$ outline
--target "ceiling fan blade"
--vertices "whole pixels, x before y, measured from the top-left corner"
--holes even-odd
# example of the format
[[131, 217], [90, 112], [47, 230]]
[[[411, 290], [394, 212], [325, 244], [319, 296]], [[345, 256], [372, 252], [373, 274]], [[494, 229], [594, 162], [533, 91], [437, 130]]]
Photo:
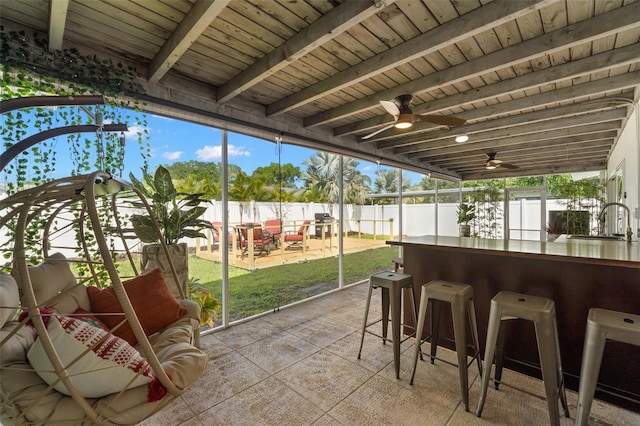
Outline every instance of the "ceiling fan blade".
[[420, 115], [415, 115], [416, 119], [421, 119], [419, 120], [425, 121], [436, 124], [449, 126], [454, 127], [460, 126], [466, 123], [467, 120], [452, 116], [433, 115], [425, 114]]
[[493, 159], [490, 159], [485, 163], [485, 167], [489, 170], [494, 170], [500, 166], [502, 162], [503, 161]]
[[393, 127], [394, 127], [394, 123], [389, 125], [375, 131], [374, 132], [362, 137], [361, 139], [364, 140], [368, 139], [380, 133]]
[[390, 101], [380, 101], [380, 103], [385, 109], [388, 112], [397, 119], [400, 113], [400, 111], [398, 107], [394, 102]]
[[507, 163], [503, 163], [499, 164], [499, 167], [509, 169], [517, 169], [520, 167], [515, 165]]

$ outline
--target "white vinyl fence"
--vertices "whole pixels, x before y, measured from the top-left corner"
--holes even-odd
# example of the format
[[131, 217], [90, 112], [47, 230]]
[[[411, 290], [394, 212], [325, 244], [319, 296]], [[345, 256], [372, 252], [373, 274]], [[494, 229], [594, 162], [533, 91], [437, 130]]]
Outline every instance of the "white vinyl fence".
[[[384, 205], [344, 205], [344, 232], [361, 232], [366, 234], [387, 235], [391, 232], [394, 238], [399, 237], [401, 221], [404, 236], [436, 235], [458, 236], [456, 217], [457, 203], [438, 203], [436, 212], [436, 204], [402, 204], [402, 222], [399, 216], [400, 210], [398, 204]], [[315, 220], [315, 213], [327, 213], [336, 220], [340, 220], [339, 206], [325, 203], [233, 202], [229, 203], [228, 211], [229, 223], [233, 225], [242, 223], [263, 222], [268, 219], [279, 218], [281, 210], [284, 224], [292, 229], [292, 223], [300, 224], [305, 220]], [[510, 220], [512, 229], [515, 225], [523, 231], [511, 231], [511, 239], [541, 240], [539, 232], [541, 226], [540, 200], [519, 200], [510, 202]], [[60, 236], [56, 245], [63, 247], [60, 251], [69, 256], [73, 256], [73, 249], [76, 245], [73, 231]], [[222, 221], [223, 214], [222, 203], [214, 200], [204, 215], [204, 220], [215, 221]], [[562, 211], [566, 209], [561, 201], [548, 200], [546, 205], [547, 217], [549, 211]], [[0, 243], [7, 241], [9, 237], [4, 228], [0, 237]], [[497, 226], [502, 231], [504, 214], [501, 213]], [[187, 241], [191, 246], [195, 246], [195, 242]]]

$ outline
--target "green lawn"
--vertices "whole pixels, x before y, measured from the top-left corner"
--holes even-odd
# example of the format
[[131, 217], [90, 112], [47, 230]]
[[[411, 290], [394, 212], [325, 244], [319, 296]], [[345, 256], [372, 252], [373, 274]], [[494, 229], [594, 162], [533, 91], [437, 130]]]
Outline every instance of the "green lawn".
[[[333, 257], [301, 263], [284, 265], [260, 269], [251, 273], [237, 268], [229, 267], [230, 284], [229, 295], [229, 313], [232, 321], [275, 309], [281, 306], [336, 288], [338, 284], [338, 257]], [[393, 267], [391, 259], [397, 256], [397, 247], [382, 247], [344, 256], [344, 283], [349, 284], [368, 278], [370, 274], [383, 270], [388, 270]], [[215, 297], [221, 300], [221, 264], [197, 258], [189, 258], [190, 276], [195, 277], [212, 292]]]
[[[231, 321], [273, 310], [277, 308], [338, 287], [338, 261], [337, 256], [300, 263], [263, 268], [252, 272], [229, 266], [230, 287], [229, 292], [229, 309]], [[397, 248], [385, 246], [344, 256], [344, 283], [349, 284], [368, 278], [371, 273], [394, 268], [391, 259], [397, 257]], [[195, 257], [189, 257], [189, 276], [198, 279], [200, 283], [210, 290], [213, 296], [221, 300], [222, 278], [222, 264]], [[120, 266], [120, 271], [123, 276], [132, 275], [128, 264]]]

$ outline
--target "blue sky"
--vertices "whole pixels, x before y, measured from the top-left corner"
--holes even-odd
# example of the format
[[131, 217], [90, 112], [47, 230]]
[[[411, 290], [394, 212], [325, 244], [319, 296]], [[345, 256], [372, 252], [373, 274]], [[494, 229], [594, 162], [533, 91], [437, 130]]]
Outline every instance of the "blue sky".
[[[152, 169], [157, 165], [190, 160], [219, 162], [221, 158], [221, 131], [214, 128], [157, 116], [148, 115], [148, 127], [152, 152], [150, 163]], [[278, 155], [275, 142], [230, 132], [228, 136], [228, 145], [229, 162], [238, 165], [246, 172], [250, 174], [258, 167], [278, 162]], [[281, 159], [282, 163], [291, 163], [303, 169], [302, 162], [317, 151], [300, 147], [286, 143], [286, 138], [282, 145]], [[373, 179], [378, 168], [377, 164], [359, 160], [359, 170]]]
[[[150, 114], [147, 114], [147, 129], [149, 133], [149, 142], [151, 149], [151, 157], [148, 161], [152, 171], [158, 164], [169, 164], [180, 161], [190, 161], [217, 162], [221, 161], [221, 130], [214, 128]], [[275, 141], [268, 141], [230, 132], [228, 136], [228, 144], [229, 162], [237, 165], [250, 175], [258, 167], [279, 162]], [[142, 160], [137, 142], [136, 132], [141, 129], [129, 123], [125, 161], [124, 179], [128, 179], [129, 172], [133, 172], [137, 177], [141, 177]], [[315, 153], [314, 150], [287, 144], [285, 139], [282, 144], [281, 163], [291, 163], [304, 170], [303, 161]], [[65, 137], [61, 137], [55, 142], [58, 152], [56, 169], [62, 173], [71, 169], [70, 156], [66, 154], [67, 146]], [[374, 163], [359, 160], [359, 169], [362, 173], [370, 176], [373, 182], [378, 165]], [[421, 178], [414, 173], [407, 173], [403, 175], [412, 179], [414, 184]]]

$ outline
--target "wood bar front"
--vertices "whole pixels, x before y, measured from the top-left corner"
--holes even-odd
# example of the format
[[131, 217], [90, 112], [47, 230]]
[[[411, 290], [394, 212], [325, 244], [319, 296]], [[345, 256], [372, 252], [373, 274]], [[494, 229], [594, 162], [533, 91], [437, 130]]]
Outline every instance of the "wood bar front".
[[[478, 324], [483, 354], [491, 299], [497, 292], [504, 290], [549, 298], [555, 301], [563, 366], [567, 388], [577, 391], [588, 310], [595, 307], [636, 314], [640, 314], [640, 242], [572, 240], [563, 238], [557, 242], [547, 243], [524, 241], [425, 236], [399, 241], [388, 241], [388, 244], [403, 246], [405, 272], [413, 275], [415, 302], [419, 304], [421, 285], [437, 279], [470, 284], [474, 287]], [[607, 342], [595, 397], [640, 413], [640, 347], [614, 342]], [[541, 379], [540, 370], [532, 365], [539, 364], [534, 328], [528, 321], [510, 321], [506, 349], [506, 367]], [[451, 320], [443, 317], [440, 343], [454, 350]], [[405, 315], [404, 322], [411, 323], [410, 315]], [[425, 336], [429, 334], [428, 323], [425, 327]]]

